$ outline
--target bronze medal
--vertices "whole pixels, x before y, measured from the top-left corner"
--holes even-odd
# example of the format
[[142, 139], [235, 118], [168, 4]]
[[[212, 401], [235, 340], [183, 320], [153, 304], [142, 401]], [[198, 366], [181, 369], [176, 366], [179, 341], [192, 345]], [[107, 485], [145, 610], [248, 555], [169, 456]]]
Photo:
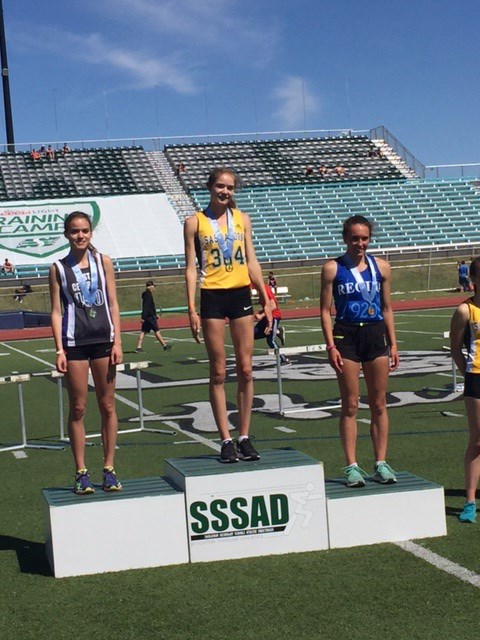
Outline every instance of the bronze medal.
[[369, 306], [368, 310], [368, 314], [371, 316], [375, 315], [375, 309], [371, 306]]

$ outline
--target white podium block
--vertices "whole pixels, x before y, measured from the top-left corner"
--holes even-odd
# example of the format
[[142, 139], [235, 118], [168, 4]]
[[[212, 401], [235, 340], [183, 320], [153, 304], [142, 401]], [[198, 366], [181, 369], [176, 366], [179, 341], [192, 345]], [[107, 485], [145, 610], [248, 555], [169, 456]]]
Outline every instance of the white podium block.
[[326, 549], [328, 545], [324, 475], [322, 463], [303, 453], [289, 449], [261, 451], [261, 461], [243, 461], [233, 464], [222, 464], [219, 457], [207, 456], [192, 458], [169, 459], [165, 461], [165, 476], [185, 492], [190, 560], [194, 562], [237, 558]]
[[176, 490], [161, 477], [122, 481], [123, 491], [105, 494], [99, 487], [94, 494], [76, 496], [71, 489], [55, 488], [43, 490], [45, 513], [45, 535], [47, 556], [55, 577], [75, 576], [189, 562], [184, 499], [183, 493]]
[[398, 480], [397, 484], [383, 485], [367, 479], [365, 488], [346, 488], [345, 479], [326, 479], [327, 508], [330, 548], [340, 548], [447, 535], [443, 486], [423, 479], [406, 472], [399, 472], [397, 476]]

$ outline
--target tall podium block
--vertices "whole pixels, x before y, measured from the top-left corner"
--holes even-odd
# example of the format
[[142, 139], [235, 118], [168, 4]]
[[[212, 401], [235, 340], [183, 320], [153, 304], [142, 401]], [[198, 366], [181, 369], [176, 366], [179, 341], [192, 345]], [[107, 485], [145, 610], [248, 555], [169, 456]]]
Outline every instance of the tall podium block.
[[77, 496], [70, 489], [62, 488], [44, 489], [45, 533], [47, 556], [55, 577], [76, 576], [138, 568], [153, 567], [189, 562], [184, 496], [161, 477], [127, 480], [123, 482], [123, 491], [105, 494], [99, 487], [94, 494]]
[[261, 451], [261, 461], [242, 461], [235, 464], [222, 464], [219, 457], [211, 456], [165, 460], [165, 476], [185, 493], [186, 511], [190, 560], [194, 562], [228, 559], [324, 549], [328, 548], [325, 489], [323, 465], [312, 457], [298, 451], [277, 449]]
[[348, 547], [447, 535], [443, 486], [423, 479], [406, 472], [399, 472], [397, 476], [398, 480], [397, 484], [383, 485], [367, 479], [365, 488], [346, 488], [344, 479], [326, 479], [327, 506], [330, 548]]

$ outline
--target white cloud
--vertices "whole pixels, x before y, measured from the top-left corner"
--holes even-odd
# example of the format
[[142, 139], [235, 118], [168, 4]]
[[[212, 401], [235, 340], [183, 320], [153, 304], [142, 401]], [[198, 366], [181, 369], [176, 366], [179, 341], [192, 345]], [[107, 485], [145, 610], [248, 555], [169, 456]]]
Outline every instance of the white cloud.
[[264, 66], [273, 60], [278, 46], [280, 31], [277, 21], [270, 16], [268, 20], [252, 17], [252, 12], [245, 11], [245, 7], [240, 0], [99, 0], [95, 0], [94, 9], [107, 11], [110, 19], [139, 23], [144, 31], [160, 33], [175, 39], [175, 45], [191, 51], [193, 45], [202, 47], [202, 51], [209, 54], [221, 51], [239, 61], [257, 66]]
[[105, 70], [117, 71], [126, 75], [136, 88], [147, 88], [156, 85], [163, 85], [181, 94], [193, 94], [196, 90], [195, 83], [186, 69], [185, 61], [181, 60], [181, 56], [172, 54], [168, 56], [158, 57], [144, 51], [130, 49], [112, 44], [101, 35], [97, 33], [80, 35], [50, 27], [37, 27], [36, 38], [32, 42], [31, 35], [18, 31], [15, 35], [16, 43], [24, 48], [35, 49], [36, 53], [47, 52], [79, 60], [99, 66], [103, 66]]
[[279, 105], [274, 114], [279, 120], [283, 126], [291, 129], [301, 127], [303, 127], [305, 118], [308, 124], [308, 117], [318, 112], [320, 107], [318, 98], [312, 93], [308, 86], [306, 79], [299, 76], [288, 76], [274, 89], [273, 96]]

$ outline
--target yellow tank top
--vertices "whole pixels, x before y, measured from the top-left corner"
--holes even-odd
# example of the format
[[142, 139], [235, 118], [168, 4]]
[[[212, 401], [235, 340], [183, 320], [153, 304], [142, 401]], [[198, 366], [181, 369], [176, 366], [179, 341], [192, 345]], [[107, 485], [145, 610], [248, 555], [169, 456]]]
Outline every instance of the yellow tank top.
[[[242, 213], [237, 209], [232, 209], [234, 232], [234, 240], [231, 260], [226, 263], [221, 250], [214, 236], [214, 231], [208, 217], [201, 211], [196, 213], [198, 224], [198, 235], [201, 257], [201, 289], [233, 289], [251, 285], [245, 251], [245, 232]], [[221, 234], [227, 235], [227, 227], [220, 227]]]
[[471, 373], [480, 374], [480, 308], [474, 304], [470, 300], [466, 300], [469, 307], [469, 323], [465, 335], [465, 345], [468, 353], [466, 371]]

